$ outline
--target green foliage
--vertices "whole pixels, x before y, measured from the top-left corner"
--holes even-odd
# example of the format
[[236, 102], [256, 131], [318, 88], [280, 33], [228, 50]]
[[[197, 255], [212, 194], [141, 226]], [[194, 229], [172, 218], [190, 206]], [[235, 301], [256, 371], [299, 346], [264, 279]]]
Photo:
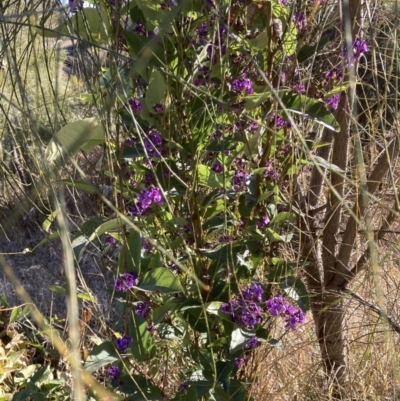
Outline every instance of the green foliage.
[[[117, 321], [109, 324], [107, 334], [92, 343], [83, 367], [117, 399], [138, 400], [248, 400], [255, 373], [245, 365], [258, 346], [282, 348], [287, 332], [303, 322], [310, 305], [302, 267], [292, 251], [299, 244], [298, 231], [299, 210], [291, 205], [292, 180], [307, 174], [303, 167], [315, 164], [336, 172], [341, 170], [311, 153], [314, 144], [308, 135], [323, 128], [338, 132], [340, 127], [325, 99], [347, 88], [344, 83], [335, 82], [325, 91], [313, 93], [311, 82], [298, 90], [310, 62], [327, 44], [326, 37], [315, 43], [306, 41], [289, 7], [276, 0], [256, 9], [250, 19], [250, 4], [236, 6], [224, 1], [217, 8], [204, 1], [159, 4], [142, 0], [135, 0], [127, 4], [101, 2], [72, 12], [53, 29], [41, 26], [34, 20], [35, 34], [47, 38], [62, 34], [76, 35], [80, 42], [107, 49], [109, 53], [107, 64], [88, 87], [91, 93], [79, 93], [79, 99], [97, 112], [65, 122], [45, 145], [46, 168], [57, 169], [102, 148], [102, 155], [96, 164], [93, 183], [86, 176], [72, 177], [57, 173], [50, 181], [65, 189], [81, 192], [98, 202], [97, 215], [86, 216], [69, 239], [77, 267], [86, 254], [96, 254], [115, 279], [115, 287], [107, 289], [119, 307]], [[47, 372], [47, 367], [31, 365], [19, 371], [16, 399], [24, 399], [32, 394], [39, 399], [49, 394], [42, 390], [45, 382], [56, 392], [63, 384]], [[50, 231], [60, 214], [58, 209], [47, 213], [41, 228], [49, 235], [38, 245], [61, 236]], [[164, 386], [160, 367], [163, 363], [179, 366], [179, 372], [169, 386]], [[281, 294], [286, 309], [278, 313], [266, 304]], [[10, 312], [9, 324], [27, 316], [32, 311], [26, 308]], [[62, 296], [68, 296], [67, 286], [53, 285], [50, 290]], [[88, 292], [75, 296], [93, 304], [95, 300]], [[282, 32], [272, 34], [271, 19], [282, 26]], [[272, 337], [273, 325], [282, 338], [278, 341]], [[111, 190], [110, 197], [102, 196], [106, 183]], [[110, 373], [110, 366], [118, 368], [119, 374]], [[234, 10], [234, 20], [227, 24]]]

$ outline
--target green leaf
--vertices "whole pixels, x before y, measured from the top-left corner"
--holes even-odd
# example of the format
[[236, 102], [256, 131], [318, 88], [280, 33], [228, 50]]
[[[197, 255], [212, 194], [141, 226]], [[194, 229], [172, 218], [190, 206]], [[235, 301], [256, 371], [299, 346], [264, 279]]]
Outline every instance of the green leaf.
[[300, 278], [292, 277], [287, 277], [282, 280], [279, 284], [282, 289], [286, 292], [286, 294], [294, 300], [305, 313], [310, 309], [308, 292], [304, 283]]
[[95, 301], [96, 303], [96, 299], [91, 295], [87, 293], [79, 293], [78, 295], [77, 293], [77, 298], [82, 299], [86, 301], [94, 303]]
[[111, 28], [109, 18], [110, 18], [105, 8], [101, 7], [91, 7], [89, 8], [85, 8], [68, 19], [62, 31], [66, 34], [71, 35], [69, 34], [78, 35], [79, 39], [84, 39], [97, 44], [106, 43], [111, 34]]
[[23, 309], [16, 307], [13, 308], [10, 316], [9, 321], [10, 324], [22, 319], [23, 318], [28, 315], [30, 314], [31, 310], [32, 309], [30, 305], [28, 305], [23, 308]]
[[154, 292], [169, 293], [173, 293], [182, 292], [183, 290], [182, 286], [178, 277], [170, 270], [165, 268], [159, 267], [152, 270], [146, 273], [141, 281], [138, 286], [138, 288], [144, 291]]
[[[205, 186], [212, 188], [220, 188], [224, 187], [224, 178], [223, 174], [218, 174], [213, 171], [208, 167], [204, 165], [199, 165], [197, 171], [198, 176], [199, 184]], [[230, 187], [231, 185], [229, 179], [225, 175], [225, 186]]]
[[57, 210], [48, 215], [47, 216], [45, 220], [42, 224], [42, 227], [45, 232], [48, 232], [50, 228], [50, 227], [57, 215], [58, 211]]
[[318, 165], [331, 171], [332, 171], [344, 174], [345, 173], [344, 170], [343, 170], [334, 164], [327, 162], [324, 158], [317, 156], [313, 156], [312, 160], [313, 160], [315, 165]]
[[174, 312], [177, 307], [180, 301], [174, 298], [170, 298], [163, 304], [157, 308], [153, 310], [153, 320], [155, 324], [159, 323], [163, 320], [166, 313], [170, 313]]
[[231, 341], [229, 349], [230, 354], [233, 354], [241, 349], [247, 344], [249, 340], [255, 336], [255, 333], [244, 329], [239, 326], [235, 324], [234, 329], [231, 335]]
[[66, 292], [67, 293], [65, 288], [57, 285], [49, 285], [48, 288], [51, 291], [59, 294], [63, 296], [66, 296]]
[[209, 316], [207, 323], [207, 318], [202, 307], [198, 307], [185, 310], [184, 314], [185, 318], [185, 319], [189, 324], [192, 329], [201, 333], [205, 333], [209, 331], [209, 326], [212, 327], [212, 321]]
[[296, 270], [296, 263], [289, 263], [282, 259], [275, 257], [274, 257], [270, 259], [270, 264], [272, 265], [269, 270], [268, 277], [268, 282], [278, 282], [279, 279], [284, 278], [290, 276], [292, 276]]
[[140, 234], [136, 231], [132, 230], [129, 234], [127, 240], [121, 250], [119, 254], [119, 272], [134, 272], [140, 275], [141, 269], [141, 238]]
[[288, 221], [292, 220], [295, 216], [294, 213], [288, 212], [282, 212], [278, 214], [271, 220], [271, 224], [277, 224]]
[[133, 340], [130, 346], [130, 349], [135, 359], [140, 362], [144, 362], [149, 360], [153, 358], [155, 354], [155, 348], [152, 342], [152, 338], [150, 333], [147, 329], [148, 323], [145, 319], [133, 312], [132, 311], [131, 317], [129, 323], [129, 333]]
[[61, 180], [55, 181], [55, 184], [63, 184], [73, 188], [81, 190], [90, 194], [100, 193], [98, 189], [92, 185], [83, 181], [78, 181], [70, 179], [63, 179], [65, 180]]
[[88, 152], [98, 145], [105, 141], [105, 132], [100, 120], [96, 118], [89, 118], [70, 123], [65, 126], [59, 131], [54, 136], [50, 141], [45, 151], [45, 155], [49, 161], [54, 161], [63, 156], [72, 155], [81, 150]]
[[266, 92], [259, 93], [255, 93], [251, 95], [245, 96], [244, 98], [246, 102], [245, 107], [245, 109], [249, 111], [254, 109], [263, 103], [271, 98], [271, 92], [269, 91], [264, 91]]
[[151, 112], [154, 105], [157, 104], [163, 104], [165, 99], [165, 95], [167, 87], [163, 76], [161, 73], [154, 69], [150, 76], [148, 87], [146, 93], [145, 100], [148, 110]]
[[157, 43], [159, 39], [157, 35], [150, 37], [139, 35], [129, 31], [124, 31], [123, 34], [128, 44], [130, 50], [130, 54], [135, 58], [135, 71], [139, 73], [146, 80], [146, 70], [149, 65], [153, 65], [161, 68], [163, 64], [162, 61], [164, 58], [164, 51], [162, 47]]
[[236, 256], [238, 252], [241, 253], [245, 250], [245, 245], [240, 243], [230, 243], [217, 247], [211, 250], [207, 249], [199, 249], [200, 253], [210, 259], [219, 261], [221, 263], [225, 263], [229, 259], [236, 263]]
[[266, 231], [266, 235], [270, 243], [276, 242], [283, 241], [283, 239], [280, 235], [270, 228], [267, 228]]
[[268, 340], [268, 343], [274, 347], [281, 351], [284, 351], [284, 348], [282, 342], [281, 342], [277, 340], [272, 338], [273, 339]]
[[328, 36], [324, 36], [315, 44], [314, 45], [306, 44], [300, 48], [297, 58], [298, 62], [301, 63], [314, 56], [319, 50], [323, 49], [328, 42], [329, 42], [329, 38]]
[[84, 367], [85, 370], [90, 373], [93, 373], [102, 367], [108, 364], [111, 364], [119, 359], [117, 352], [115, 350], [114, 346], [110, 341], [106, 341], [99, 345], [94, 347], [92, 351], [89, 354], [85, 362]]
[[251, 39], [247, 40], [251, 47], [253, 47], [257, 49], [265, 49], [269, 44], [270, 43], [269, 39], [270, 35], [269, 30], [268, 28], [267, 30], [262, 32], [259, 34], [253, 39]]
[[312, 119], [316, 122], [334, 131], [338, 132], [340, 129], [339, 125], [333, 115], [328, 109], [323, 102], [315, 99], [308, 98], [307, 96], [290, 93], [282, 97], [282, 102], [287, 110], [298, 114], [305, 115]]

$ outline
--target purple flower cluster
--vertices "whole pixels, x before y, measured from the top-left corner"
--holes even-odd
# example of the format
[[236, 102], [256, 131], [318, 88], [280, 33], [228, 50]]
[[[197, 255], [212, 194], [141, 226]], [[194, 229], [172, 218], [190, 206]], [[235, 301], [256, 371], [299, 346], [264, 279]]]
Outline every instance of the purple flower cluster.
[[266, 161], [266, 169], [263, 173], [267, 180], [276, 180], [279, 178], [279, 174], [277, 170], [274, 167], [272, 163], [268, 161], [267, 163]]
[[162, 152], [162, 139], [161, 135], [157, 132], [154, 131], [147, 134], [145, 138], [143, 140], [144, 145], [149, 156], [158, 157]]
[[184, 394], [186, 393], [188, 389], [188, 385], [186, 380], [185, 380], [181, 383], [180, 388], [180, 392]]
[[307, 30], [308, 26], [308, 25], [306, 18], [306, 14], [305, 16], [304, 12], [300, 12], [297, 16], [295, 15], [293, 16], [293, 20], [295, 23], [296, 27], [299, 32], [304, 32]]
[[115, 291], [119, 291], [126, 292], [133, 288], [133, 287], [137, 285], [137, 277], [138, 277], [136, 273], [121, 273], [119, 277], [115, 282]]
[[337, 110], [339, 105], [340, 98], [340, 94], [336, 94], [328, 98], [325, 98], [324, 96], [323, 100], [326, 104], [327, 106], [332, 108], [335, 110]]
[[230, 315], [233, 321], [246, 328], [250, 329], [254, 329], [254, 327], [262, 321], [261, 314], [262, 310], [258, 304], [261, 300], [263, 292], [262, 287], [256, 284], [253, 284], [244, 290], [242, 294], [232, 299], [227, 303], [223, 303], [221, 306], [221, 311], [226, 314]]
[[292, 89], [294, 93], [298, 94], [302, 94], [306, 92], [306, 89], [304, 83], [300, 82], [297, 82], [293, 84]]
[[268, 227], [270, 223], [270, 221], [269, 217], [265, 215], [265, 216], [260, 217], [256, 222], [256, 225], [257, 229], [262, 229]]
[[129, 336], [124, 336], [123, 338], [119, 338], [115, 340], [116, 347], [119, 352], [126, 352], [132, 342], [132, 338]]
[[368, 52], [369, 50], [367, 43], [367, 42], [359, 38], [355, 38], [357, 39], [353, 42], [352, 49], [352, 54], [349, 56], [348, 53], [347, 49], [344, 50], [344, 55], [349, 57], [349, 58], [348, 61], [348, 67], [352, 66], [358, 59], [364, 55], [364, 53]]
[[249, 362], [249, 357], [243, 356], [245, 357], [242, 357], [235, 359], [234, 364], [235, 367], [238, 368], [242, 367], [243, 365], [247, 364], [248, 360]]
[[280, 295], [266, 301], [265, 305], [268, 310], [270, 314], [276, 317], [281, 315], [285, 316], [285, 328], [295, 330], [299, 324], [303, 324], [305, 320], [305, 313], [300, 309], [293, 306], [288, 302]]
[[199, 72], [193, 82], [195, 86], [206, 86], [210, 79], [210, 71], [209, 67], [205, 66], [199, 66]]
[[251, 349], [252, 349], [256, 348], [258, 343], [258, 339], [257, 336], [255, 336], [251, 338], [246, 345], [246, 348]]
[[151, 206], [154, 204], [162, 205], [163, 201], [161, 193], [159, 189], [154, 187], [149, 188], [144, 190], [139, 194], [137, 202], [131, 207], [130, 212], [132, 216], [142, 216], [146, 214], [150, 211]]
[[143, 318], [145, 318], [150, 308], [150, 303], [148, 302], [139, 302], [135, 307], [135, 311], [137, 314]]
[[236, 191], [242, 190], [245, 187], [247, 178], [247, 173], [243, 170], [239, 169], [234, 172], [234, 176], [232, 177], [232, 181], [234, 188], [235, 192]]
[[243, 78], [245, 79], [236, 79], [232, 81], [232, 91], [236, 93], [245, 94], [249, 95], [253, 94], [253, 90], [252, 83], [249, 79]]
[[214, 164], [213, 163], [212, 170], [218, 174], [222, 172], [223, 172], [223, 165], [218, 161], [217, 160]]
[[108, 369], [107, 374], [110, 377], [114, 380], [120, 375], [120, 369], [116, 366], [112, 366]]
[[139, 35], [151, 37], [152, 36], [154, 36], [154, 31], [147, 31], [145, 25], [141, 23], [137, 23], [133, 29], [133, 32]]
[[70, 12], [73, 14], [77, 12], [78, 10], [82, 10], [84, 5], [84, 1], [82, 0], [68, 0], [68, 4], [70, 9]]
[[290, 128], [291, 126], [290, 122], [289, 122], [284, 119], [280, 115], [276, 114], [272, 114], [270, 117], [270, 122], [271, 120], [274, 124], [274, 128], [278, 129], [285, 128]]
[[143, 250], [145, 254], [148, 255], [150, 254], [153, 248], [153, 247], [149, 241], [146, 238], [142, 237], [141, 240], [141, 246], [142, 252]]
[[353, 46], [353, 54], [356, 59], [358, 59], [365, 53], [369, 51], [369, 49], [366, 41], [361, 40], [361, 39], [358, 38], [354, 41]]
[[143, 111], [143, 107], [140, 101], [136, 99], [130, 99], [128, 102], [130, 108], [133, 114], [138, 114], [142, 112]]
[[337, 68], [333, 68], [333, 69], [326, 72], [325, 77], [327, 79], [331, 79], [335, 81], [339, 81], [342, 79], [343, 75], [342, 71], [338, 70]]
[[250, 301], [261, 302], [262, 296], [264, 292], [261, 286], [261, 285], [253, 283], [248, 287], [243, 290], [243, 297], [246, 301]]
[[164, 113], [165, 112], [165, 108], [163, 104], [158, 103], [153, 106], [152, 107], [154, 114], [155, 114], [159, 115]]

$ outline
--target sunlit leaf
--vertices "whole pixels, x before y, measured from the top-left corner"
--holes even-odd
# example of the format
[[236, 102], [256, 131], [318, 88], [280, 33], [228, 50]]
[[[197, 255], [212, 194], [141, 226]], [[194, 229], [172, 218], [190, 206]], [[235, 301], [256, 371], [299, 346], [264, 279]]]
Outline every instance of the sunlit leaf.
[[339, 131], [340, 129], [339, 125], [333, 115], [328, 109], [323, 102], [315, 99], [309, 98], [307, 96], [290, 93], [282, 97], [282, 102], [287, 110], [298, 114], [305, 115], [312, 119], [316, 122], [334, 131]]
[[170, 270], [165, 268], [159, 267], [152, 270], [146, 273], [140, 282], [138, 288], [144, 291], [154, 292], [169, 293], [176, 293], [184, 291], [178, 277]]
[[68, 124], [55, 134], [49, 143], [45, 151], [46, 156], [49, 161], [54, 161], [63, 156], [72, 155], [81, 150], [88, 152], [92, 150], [96, 146], [104, 142], [105, 138], [105, 132], [102, 124], [100, 120], [96, 118], [89, 118], [82, 120], [76, 121]]
[[90, 373], [93, 373], [102, 367], [106, 365], [111, 364], [119, 359], [117, 352], [115, 350], [114, 345], [110, 341], [106, 341], [99, 345], [94, 347], [92, 351], [89, 354], [85, 362], [84, 367], [85, 370]]

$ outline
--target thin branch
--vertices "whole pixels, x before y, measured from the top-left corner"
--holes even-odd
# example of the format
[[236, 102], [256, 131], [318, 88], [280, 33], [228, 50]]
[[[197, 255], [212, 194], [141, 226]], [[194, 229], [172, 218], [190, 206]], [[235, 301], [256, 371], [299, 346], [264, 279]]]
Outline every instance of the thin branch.
[[392, 327], [394, 331], [400, 334], [400, 324], [396, 321], [389, 315], [380, 308], [377, 306], [364, 299], [362, 296], [355, 292], [347, 288], [346, 288], [345, 292], [353, 298], [360, 302], [360, 304], [361, 304], [367, 307], [376, 313], [382, 318], [386, 320], [391, 327]]

